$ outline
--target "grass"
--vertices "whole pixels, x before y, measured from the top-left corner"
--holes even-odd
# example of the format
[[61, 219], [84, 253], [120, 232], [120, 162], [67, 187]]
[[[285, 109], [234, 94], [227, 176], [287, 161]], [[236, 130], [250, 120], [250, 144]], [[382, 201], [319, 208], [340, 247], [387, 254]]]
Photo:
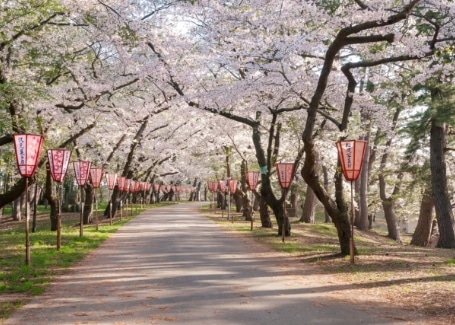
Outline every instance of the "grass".
[[[60, 251], [56, 249], [56, 231], [44, 230], [44, 224], [49, 225], [48, 215], [39, 215], [40, 230], [34, 233], [30, 233], [31, 253], [30, 264], [25, 266], [25, 235], [23, 222], [13, 222], [7, 227], [2, 227], [0, 234], [0, 270], [0, 322], [6, 319], [11, 313], [29, 300], [33, 296], [40, 295], [45, 289], [53, 278], [84, 258], [85, 255], [100, 245], [113, 233], [117, 231], [120, 227], [145, 209], [138, 208], [133, 210], [133, 216], [123, 216], [122, 220], [115, 218], [112, 227], [109, 223], [109, 219], [103, 219], [97, 232], [93, 225], [84, 226], [83, 237], [79, 237], [79, 213], [74, 214], [63, 214], [63, 220], [67, 220], [66, 226], [62, 227]], [[170, 203], [153, 204], [154, 207], [170, 204]], [[104, 208], [101, 205], [100, 210]]]
[[290, 256], [296, 264], [303, 263], [317, 268], [316, 274], [328, 275], [343, 288], [348, 288], [352, 294], [346, 295], [346, 289], [341, 290], [335, 298], [347, 302], [349, 298], [353, 304], [364, 304], [370, 302], [403, 310], [421, 310], [428, 319], [424, 324], [455, 324], [455, 302], [452, 297], [455, 293], [455, 250], [409, 246], [411, 236], [402, 234], [403, 244], [387, 238], [383, 230], [385, 221], [378, 219], [374, 225], [374, 230], [363, 232], [355, 229], [355, 243], [359, 253], [355, 258], [355, 264], [351, 264], [349, 256], [341, 256], [336, 229], [333, 224], [320, 223], [314, 224], [302, 224], [295, 218], [291, 220], [292, 235], [283, 241], [277, 234], [276, 222], [274, 229], [261, 228], [260, 220], [255, 220], [253, 231], [245, 229], [250, 229], [250, 221], [244, 221], [240, 214], [234, 214], [234, 223], [222, 218], [220, 212], [207, 209], [203, 212], [221, 226], [264, 245], [270, 249]]

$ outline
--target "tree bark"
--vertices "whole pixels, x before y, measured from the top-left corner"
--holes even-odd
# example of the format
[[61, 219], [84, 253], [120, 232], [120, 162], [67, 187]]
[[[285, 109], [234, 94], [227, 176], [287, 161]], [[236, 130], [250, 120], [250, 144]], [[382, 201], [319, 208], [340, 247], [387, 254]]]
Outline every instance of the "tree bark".
[[[189, 201], [196, 201], [196, 190], [195, 190], [191, 192], [190, 196]], [[193, 189], [196, 189], [197, 184], [198, 184], [197, 180], [199, 179], [195, 178], [193, 182]]]
[[264, 228], [272, 228], [273, 226], [268, 209], [268, 206], [266, 201], [263, 197], [258, 195], [259, 197], [259, 210], [261, 222], [261, 226]]
[[16, 200], [13, 201], [12, 210], [12, 217], [14, 221], [22, 221], [24, 214], [25, 209], [24, 208], [25, 195], [23, 192], [23, 194], [19, 196]]
[[[368, 166], [369, 168], [370, 147], [368, 144], [366, 147], [362, 169], [360, 177], [359, 196], [359, 216], [358, 221], [356, 225], [360, 230], [365, 231], [369, 229], [370, 224], [369, 219], [367, 187], [368, 187], [368, 177], [369, 173]], [[364, 139], [369, 142], [369, 135]]]
[[260, 197], [256, 191], [254, 191], [253, 194], [254, 195], [253, 198], [253, 211], [259, 211], [260, 207]]
[[388, 233], [387, 237], [388, 237], [397, 241], [397, 242], [401, 242], [400, 230], [395, 213], [394, 208], [394, 203], [392, 199], [388, 198], [389, 199], [382, 200], [382, 204], [386, 221], [387, 225]]
[[430, 189], [425, 189], [421, 201], [419, 216], [417, 225], [412, 237], [411, 244], [417, 246], [425, 247], [429, 244], [430, 240], [433, 221], [433, 200]]
[[291, 192], [289, 197], [290, 207], [287, 208], [288, 217], [292, 218], [296, 217], [298, 208], [298, 203], [297, 186], [293, 185], [291, 185]]
[[39, 194], [38, 195], [39, 190], [37, 182], [36, 184], [35, 182], [34, 191], [33, 205], [33, 209], [32, 226], [32, 230], [31, 228], [32, 233], [36, 232], [37, 222], [37, 210]]
[[440, 235], [437, 247], [442, 248], [455, 248], [455, 235], [453, 227], [453, 215], [448, 194], [445, 155], [444, 151], [446, 144], [446, 132], [447, 132], [445, 123], [438, 124], [436, 120], [432, 119], [431, 123], [430, 142], [430, 159], [431, 179], [434, 205], [436, 213], [437, 222]]
[[85, 199], [83, 215], [83, 224], [88, 224], [92, 222], [92, 218], [93, 212], [92, 210], [94, 201], [94, 197], [96, 192], [94, 188], [89, 184], [88, 184], [84, 187], [85, 195]]
[[[349, 212], [343, 193], [343, 186], [342, 173], [338, 171], [335, 175], [335, 202], [331, 199], [324, 187], [320, 184], [318, 174], [314, 168], [315, 166], [315, 157], [314, 139], [303, 137], [305, 148], [305, 162], [301, 172], [302, 176], [305, 181], [313, 190], [317, 198], [324, 206], [327, 212], [330, 216], [336, 228], [340, 245], [341, 255], [350, 255], [350, 247], [351, 229], [348, 212]], [[337, 165], [340, 165], [339, 160]], [[355, 252], [356, 254], [356, 249], [354, 246]]]
[[[326, 192], [328, 192], [329, 187], [329, 183], [328, 172], [327, 167], [324, 165], [322, 165], [323, 179], [324, 184], [323, 185]], [[324, 223], [328, 223], [332, 222], [331, 218], [326, 209], [324, 209], [325, 219]]]
[[241, 212], [244, 204], [245, 198], [245, 194], [239, 189], [237, 189], [236, 192], [231, 195], [235, 204], [235, 208], [237, 213]]
[[246, 179], [246, 175], [248, 167], [247, 164], [246, 160], [243, 160], [241, 166], [241, 177], [240, 184], [241, 192], [243, 196], [243, 204], [242, 208], [243, 214], [242, 216], [244, 217], [246, 221], [252, 221], [253, 219], [253, 209], [251, 200], [249, 198], [248, 189]]
[[299, 221], [302, 222], [312, 224], [316, 223], [315, 222], [315, 211], [317, 200], [316, 196], [313, 191], [311, 187], [307, 185], [307, 188], [301, 217]]
[[59, 203], [57, 198], [52, 196], [52, 190], [53, 182], [51, 178], [50, 168], [47, 168], [46, 177], [45, 192], [45, 196], [49, 204], [50, 210], [51, 231], [57, 231], [57, 227], [58, 205]]
[[[279, 200], [275, 197], [270, 181], [270, 171], [272, 158], [271, 139], [275, 137], [274, 127], [276, 122], [276, 116], [274, 114], [271, 128], [269, 130], [269, 146], [267, 152], [267, 157], [261, 143], [261, 136], [259, 130], [259, 124], [255, 125], [253, 128], [252, 140], [255, 147], [257, 160], [261, 170], [260, 177], [261, 175], [261, 186], [260, 191], [261, 199], [265, 201], [268, 206], [273, 210], [278, 226], [278, 235], [282, 236], [283, 222], [285, 226], [285, 236], [290, 236], [290, 224], [288, 218], [286, 218], [285, 211], [283, 205], [285, 198], [284, 194]], [[260, 112], [258, 112], [256, 118], [258, 121], [260, 118]], [[262, 216], [263, 211], [261, 211], [261, 220]], [[276, 135], [277, 139], [280, 135]]]
[[387, 197], [385, 188], [386, 186], [385, 178], [383, 174], [379, 174], [379, 184], [380, 196], [381, 200], [388, 231], [387, 237], [400, 242], [401, 241], [400, 232], [394, 209], [394, 201], [392, 197]]
[[[12, 187], [8, 188], [8, 191], [2, 194], [0, 194], [0, 208], [2, 208], [6, 205], [12, 202], [24, 194], [25, 190], [26, 183], [24, 177], [21, 177]], [[29, 186], [30, 186], [35, 183], [35, 176], [31, 177], [30, 177], [28, 182]]]
[[[388, 160], [389, 154], [389, 150], [391, 150], [392, 144], [392, 139], [388, 139], [386, 145], [386, 149], [381, 158], [380, 166], [381, 170], [378, 177], [379, 181], [379, 190], [383, 208], [388, 230], [388, 237], [401, 243], [400, 231], [396, 217], [394, 209], [394, 197], [398, 196], [400, 192], [401, 183], [404, 176], [404, 172], [399, 172], [397, 176], [394, 188], [391, 195], [388, 197], [386, 193], [386, 185], [385, 176], [382, 170], [386, 168]], [[393, 121], [393, 130], [395, 129], [399, 116], [401, 112], [401, 108], [397, 108], [394, 114]]]

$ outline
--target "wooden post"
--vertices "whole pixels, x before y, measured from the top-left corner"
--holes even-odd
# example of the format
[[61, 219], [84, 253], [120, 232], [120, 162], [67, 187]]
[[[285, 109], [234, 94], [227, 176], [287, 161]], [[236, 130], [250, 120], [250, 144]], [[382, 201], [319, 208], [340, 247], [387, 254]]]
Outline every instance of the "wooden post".
[[61, 244], [61, 213], [60, 194], [60, 183], [58, 183], [57, 194], [57, 203], [58, 207], [57, 220], [57, 250], [60, 250]]
[[26, 251], [25, 264], [28, 265], [30, 264], [30, 247], [29, 228], [29, 219], [30, 213], [28, 205], [28, 177], [25, 177], [25, 191], [26, 211], [26, 220], [25, 227], [26, 243], [25, 241]]
[[350, 220], [351, 224], [351, 228], [350, 247], [350, 263], [353, 264], [355, 263], [354, 254], [354, 219], [353, 192], [353, 183], [351, 180], [351, 216]]
[[83, 213], [84, 209], [83, 194], [83, 188], [84, 187], [80, 186], [81, 193], [80, 202], [81, 207], [80, 216], [80, 235], [78, 236], [82, 237], [83, 235]]

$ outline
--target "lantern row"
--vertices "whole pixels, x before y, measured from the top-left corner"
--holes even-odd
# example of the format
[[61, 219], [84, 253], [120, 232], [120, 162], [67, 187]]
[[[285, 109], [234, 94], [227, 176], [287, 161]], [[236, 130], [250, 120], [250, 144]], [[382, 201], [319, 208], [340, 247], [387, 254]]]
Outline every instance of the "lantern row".
[[[294, 174], [294, 163], [279, 163], [275, 165], [278, 177], [279, 183], [282, 189], [289, 189], [292, 182], [292, 178]], [[224, 193], [228, 191], [228, 186], [230, 192], [233, 193], [236, 191], [238, 181], [233, 179], [229, 179], [226, 181], [223, 180], [219, 181], [208, 181], [207, 184], [209, 190], [213, 193], [219, 191]], [[259, 171], [248, 171], [246, 174], [246, 179], [248, 187], [251, 191], [255, 191], [258, 183], [260, 174]]]

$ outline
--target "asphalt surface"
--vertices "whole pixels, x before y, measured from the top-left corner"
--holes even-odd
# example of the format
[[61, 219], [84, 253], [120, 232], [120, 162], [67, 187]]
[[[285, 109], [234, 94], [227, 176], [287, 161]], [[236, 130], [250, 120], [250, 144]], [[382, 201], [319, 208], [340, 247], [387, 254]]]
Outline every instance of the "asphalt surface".
[[196, 211], [200, 203], [187, 203], [149, 210], [136, 217], [65, 275], [58, 278], [46, 291], [12, 315], [4, 324], [31, 324], [35, 325], [66, 324], [275, 324], [411, 324], [407, 322], [385, 317], [375, 308], [365, 308], [357, 309], [350, 303], [333, 299], [333, 292], [342, 289], [325, 275], [319, 277], [321, 283], [315, 283], [312, 269], [289, 262], [284, 254], [273, 253], [247, 239], [225, 231]]

